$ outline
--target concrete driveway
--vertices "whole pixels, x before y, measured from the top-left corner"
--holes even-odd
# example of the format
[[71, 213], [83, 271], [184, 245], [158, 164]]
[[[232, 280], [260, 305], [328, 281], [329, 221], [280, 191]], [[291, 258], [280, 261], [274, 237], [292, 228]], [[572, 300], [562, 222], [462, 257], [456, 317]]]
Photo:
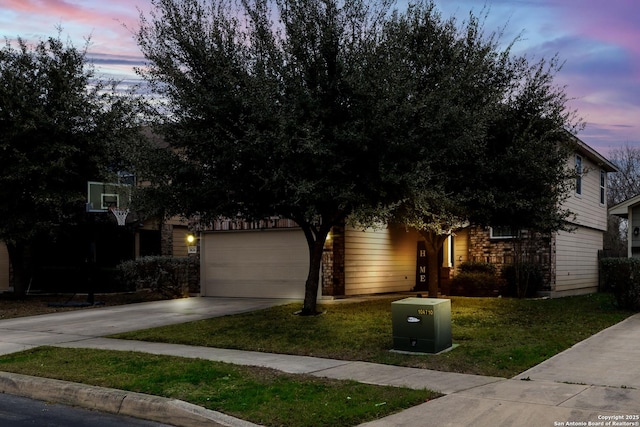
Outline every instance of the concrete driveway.
[[7, 354], [39, 346], [81, 341], [106, 335], [198, 320], [253, 311], [290, 302], [282, 299], [267, 299], [194, 297], [181, 299], [87, 309], [36, 316], [10, 319], [0, 321], [0, 354]]

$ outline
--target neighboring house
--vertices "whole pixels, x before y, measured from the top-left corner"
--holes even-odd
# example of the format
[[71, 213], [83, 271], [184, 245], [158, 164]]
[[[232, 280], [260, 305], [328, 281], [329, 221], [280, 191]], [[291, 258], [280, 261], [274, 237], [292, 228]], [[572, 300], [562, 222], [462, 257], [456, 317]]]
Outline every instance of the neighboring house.
[[162, 222], [154, 219], [144, 221], [135, 231], [134, 256], [137, 258], [147, 256], [162, 256], [185, 257], [188, 255], [187, 238], [189, 231], [187, 221], [181, 219], [177, 217], [173, 217]]
[[[88, 239], [92, 240], [91, 245], [95, 246], [95, 263], [101, 271], [98, 279], [94, 285], [98, 291], [108, 291], [113, 290], [114, 267], [123, 261], [146, 256], [161, 255], [165, 256], [184, 257], [188, 255], [187, 241], [188, 223], [180, 218], [171, 218], [162, 222], [155, 220], [138, 221], [133, 214], [128, 215], [126, 228], [116, 225], [116, 218], [109, 212], [91, 212], [91, 232], [81, 230], [69, 237], [39, 242], [35, 251], [36, 269], [30, 278], [29, 291], [62, 292], [87, 292], [88, 288], [87, 282], [86, 263], [89, 248]], [[9, 257], [5, 243], [0, 242], [0, 293], [14, 290], [11, 281]]]
[[[302, 232], [292, 221], [273, 220], [249, 223], [228, 221], [213, 224], [212, 231], [202, 232], [200, 241], [201, 279], [201, 294], [205, 296], [294, 298], [302, 298], [309, 264], [307, 243]], [[603, 236], [607, 226], [606, 188], [607, 174], [617, 170], [614, 165], [586, 144], [576, 139], [577, 149], [567, 164], [578, 171], [573, 191], [563, 206], [577, 215], [569, 224], [574, 230], [570, 232], [560, 231], [549, 236], [542, 246], [536, 248], [535, 261], [545, 269], [545, 283], [543, 293], [553, 297], [594, 292], [598, 290], [598, 251], [603, 249]], [[348, 226], [334, 227], [325, 245], [319, 296], [335, 297], [425, 289], [427, 274], [421, 238], [416, 231], [390, 226], [363, 231]], [[513, 261], [513, 245], [508, 232], [498, 227], [469, 227], [457, 232], [446, 241], [441, 254], [440, 293], [449, 294], [448, 281], [462, 262], [470, 261], [490, 262], [500, 267]]]
[[640, 258], [640, 195], [638, 195], [614, 206], [609, 209], [609, 213], [616, 216], [627, 219], [627, 223], [628, 233], [627, 237], [628, 247], [627, 257]]

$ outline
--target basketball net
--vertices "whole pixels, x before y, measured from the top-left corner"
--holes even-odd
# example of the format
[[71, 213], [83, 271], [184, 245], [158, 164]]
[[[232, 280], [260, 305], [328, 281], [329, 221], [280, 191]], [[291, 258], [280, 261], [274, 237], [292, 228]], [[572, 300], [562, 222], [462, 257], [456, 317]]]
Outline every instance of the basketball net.
[[114, 215], [116, 217], [117, 223], [120, 226], [124, 226], [126, 223], [126, 219], [129, 213], [129, 209], [120, 209], [116, 207], [110, 207], [109, 209]]

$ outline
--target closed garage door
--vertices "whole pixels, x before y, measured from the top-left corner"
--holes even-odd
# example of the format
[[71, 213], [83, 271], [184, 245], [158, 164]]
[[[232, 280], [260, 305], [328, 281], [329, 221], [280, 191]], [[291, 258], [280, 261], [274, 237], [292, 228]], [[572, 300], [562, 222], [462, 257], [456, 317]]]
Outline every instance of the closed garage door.
[[202, 235], [201, 244], [201, 287], [204, 296], [302, 299], [309, 266], [308, 249], [303, 232], [299, 229], [287, 230], [272, 230], [231, 231], [206, 233]]

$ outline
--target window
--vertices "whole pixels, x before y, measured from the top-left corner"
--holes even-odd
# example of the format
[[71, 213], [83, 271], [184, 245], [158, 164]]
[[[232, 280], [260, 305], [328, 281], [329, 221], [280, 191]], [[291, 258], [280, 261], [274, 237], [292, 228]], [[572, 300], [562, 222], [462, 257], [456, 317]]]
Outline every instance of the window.
[[600, 172], [600, 203], [601, 205], [605, 205], [606, 199], [606, 172], [602, 170]]
[[577, 195], [581, 195], [582, 193], [582, 176], [583, 172], [582, 161], [582, 157], [578, 155], [576, 155], [575, 159], [576, 181], [576, 186], [575, 191]]
[[491, 226], [490, 229], [490, 239], [508, 239], [515, 238], [518, 236], [513, 231], [510, 226]]
[[582, 194], [582, 157], [580, 156], [576, 156], [576, 194]]

